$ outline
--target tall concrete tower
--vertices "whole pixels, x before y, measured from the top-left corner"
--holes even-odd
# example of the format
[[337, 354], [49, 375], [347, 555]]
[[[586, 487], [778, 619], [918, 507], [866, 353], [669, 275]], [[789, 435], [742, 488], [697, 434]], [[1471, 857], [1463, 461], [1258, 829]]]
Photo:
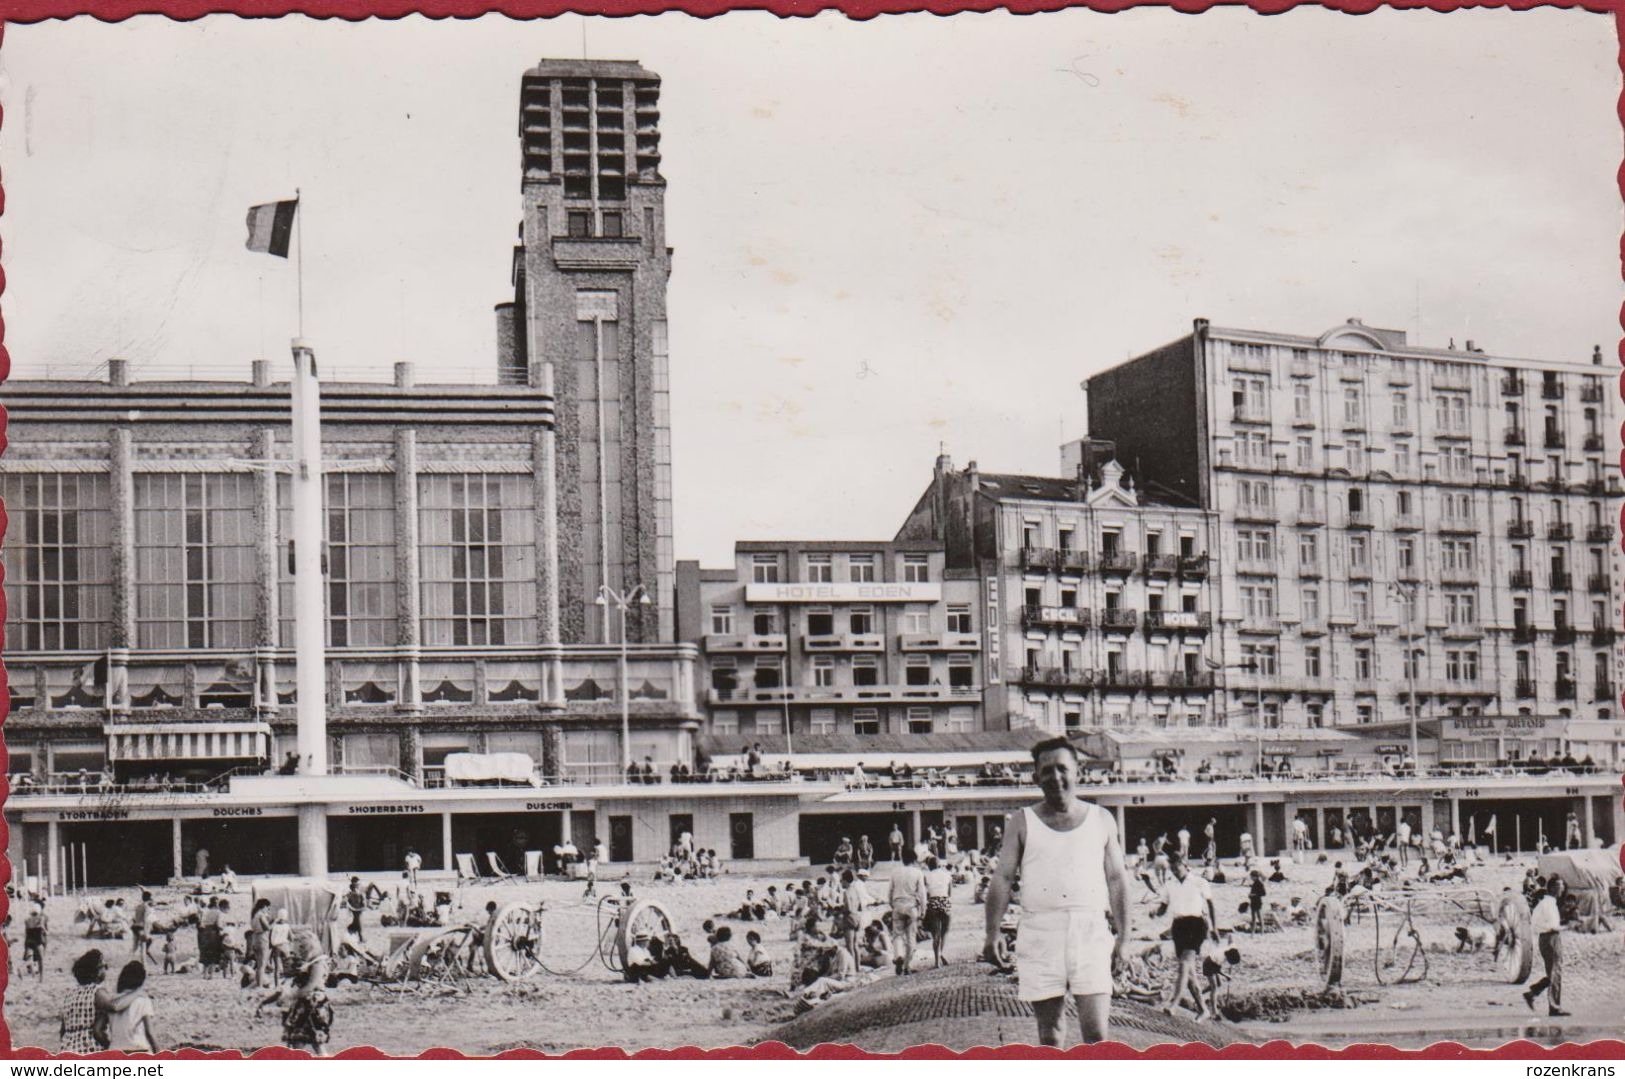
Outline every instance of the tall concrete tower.
[[631, 642], [671, 641], [675, 635], [666, 290], [671, 254], [664, 241], [664, 182], [659, 169], [659, 78], [634, 61], [543, 61], [523, 75], [520, 105], [524, 215], [512, 268], [514, 299], [497, 307], [499, 366], [503, 382], [528, 382], [555, 395], [556, 429], [542, 438], [537, 465], [553, 477], [550, 503], [539, 509], [542, 534], [553, 538], [556, 558], [542, 560], [542, 638], [570, 643], [613, 642], [620, 636], [620, 613], [613, 604], [594, 604], [601, 584], [623, 594], [643, 584], [656, 602], [633, 606], [625, 618]]

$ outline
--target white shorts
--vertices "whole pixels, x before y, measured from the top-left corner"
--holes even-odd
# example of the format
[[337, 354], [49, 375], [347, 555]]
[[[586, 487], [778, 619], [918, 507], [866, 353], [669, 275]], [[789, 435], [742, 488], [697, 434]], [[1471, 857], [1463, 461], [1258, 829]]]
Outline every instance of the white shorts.
[[1115, 941], [1103, 911], [1062, 910], [1042, 913], [1023, 912], [1017, 936], [1016, 965], [1018, 980], [1018, 999], [1025, 1001], [1047, 1000], [1070, 994], [1077, 996], [1110, 993], [1113, 988], [1111, 957]]

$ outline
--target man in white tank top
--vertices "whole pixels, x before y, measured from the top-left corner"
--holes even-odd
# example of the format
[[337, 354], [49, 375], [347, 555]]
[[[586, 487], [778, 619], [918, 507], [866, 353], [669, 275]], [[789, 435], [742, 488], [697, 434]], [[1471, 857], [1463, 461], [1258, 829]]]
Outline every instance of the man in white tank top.
[[1113, 975], [1119, 965], [1130, 928], [1127, 877], [1114, 814], [1076, 797], [1079, 757], [1070, 740], [1056, 737], [1033, 746], [1034, 775], [1045, 796], [1041, 803], [1009, 816], [997, 870], [988, 890], [985, 957], [990, 956], [1019, 874], [1022, 912], [1017, 942], [1018, 997], [1033, 1004], [1040, 1045], [1061, 1046], [1065, 1001], [1069, 992], [1076, 1002], [1084, 1043], [1107, 1039]]

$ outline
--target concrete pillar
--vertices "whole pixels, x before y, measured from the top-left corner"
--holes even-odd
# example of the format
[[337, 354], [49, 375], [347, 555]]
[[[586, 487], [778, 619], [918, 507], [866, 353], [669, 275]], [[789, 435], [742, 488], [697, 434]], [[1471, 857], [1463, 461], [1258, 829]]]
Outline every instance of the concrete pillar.
[[441, 839], [442, 857], [442, 868], [449, 871], [454, 869], [452, 815], [451, 810], [444, 810], [441, 816], [442, 835]]
[[[258, 647], [275, 647], [278, 642], [280, 609], [279, 580], [279, 553], [277, 543], [277, 471], [264, 466], [256, 477], [254, 500], [256, 532], [256, 594], [254, 641]], [[254, 459], [263, 461], [273, 459], [275, 444], [274, 431], [262, 428], [255, 434], [251, 454]]]
[[[1460, 814], [1459, 796], [1452, 792], [1450, 796], [1450, 818], [1449, 827], [1442, 829], [1447, 839], [1451, 833], [1460, 831]], [[1463, 843], [1466, 836], [1462, 835]]]
[[1317, 850], [1325, 851], [1326, 847], [1325, 812], [1323, 808], [1318, 808], [1313, 811], [1315, 841]]
[[922, 825], [921, 811], [917, 808], [912, 811], [913, 843], [917, 845], [925, 840]]
[[1260, 800], [1255, 800], [1252, 804], [1252, 831], [1255, 838], [1255, 851], [1261, 856], [1268, 856], [1272, 853], [1266, 849], [1266, 841], [1264, 803]]
[[1430, 796], [1423, 798], [1420, 809], [1420, 827], [1424, 848], [1428, 847], [1428, 839], [1435, 827], [1434, 799]]
[[1614, 843], [1620, 842], [1622, 837], [1625, 837], [1625, 803], [1619, 796], [1612, 796], [1608, 798], [1611, 817], [1611, 838]]
[[1119, 803], [1114, 807], [1120, 842], [1126, 850], [1130, 848], [1127, 838], [1126, 825], [1126, 810], [1124, 804]]
[[184, 875], [182, 832], [182, 822], [180, 818], [173, 818], [172, 823], [171, 850], [172, 869], [171, 880], [180, 880]]
[[298, 806], [299, 871], [302, 876], [313, 878], [325, 878], [328, 874], [327, 818], [324, 805], [318, 804], [306, 804]]
[[[565, 808], [561, 814], [561, 841], [573, 841], [573, 814], [571, 809]], [[583, 857], [587, 855], [587, 851], [582, 851]]]
[[1583, 803], [1582, 832], [1584, 846], [1591, 847], [1595, 833], [1595, 824], [1593, 800], [1589, 795], [1579, 799]]
[[[558, 486], [555, 434], [550, 428], [535, 433], [532, 450], [532, 465], [535, 484], [535, 528], [537, 593], [537, 625], [540, 642], [545, 645], [559, 643], [561, 639], [559, 596], [558, 519], [556, 490]], [[532, 366], [532, 385], [546, 393], [552, 394], [552, 364], [547, 363]]]
[[401, 711], [414, 714], [422, 711], [418, 647], [422, 644], [419, 531], [418, 465], [416, 431], [409, 428], [395, 431], [395, 464], [397, 643], [401, 648], [402, 682]]
[[134, 565], [133, 466], [130, 428], [117, 428], [112, 432], [110, 448], [110, 472], [109, 477], [112, 518], [112, 607], [111, 646], [119, 648], [129, 648], [135, 645]]
[[59, 824], [55, 819], [46, 822], [46, 841], [47, 845], [44, 890], [47, 895], [51, 894], [60, 876], [59, 858], [60, 828]]

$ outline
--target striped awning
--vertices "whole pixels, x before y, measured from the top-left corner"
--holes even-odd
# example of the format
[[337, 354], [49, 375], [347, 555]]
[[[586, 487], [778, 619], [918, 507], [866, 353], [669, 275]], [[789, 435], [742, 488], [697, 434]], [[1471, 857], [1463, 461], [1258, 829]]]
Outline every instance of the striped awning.
[[266, 759], [269, 754], [270, 728], [264, 723], [175, 723], [121, 724], [107, 729], [108, 761], [228, 759]]

